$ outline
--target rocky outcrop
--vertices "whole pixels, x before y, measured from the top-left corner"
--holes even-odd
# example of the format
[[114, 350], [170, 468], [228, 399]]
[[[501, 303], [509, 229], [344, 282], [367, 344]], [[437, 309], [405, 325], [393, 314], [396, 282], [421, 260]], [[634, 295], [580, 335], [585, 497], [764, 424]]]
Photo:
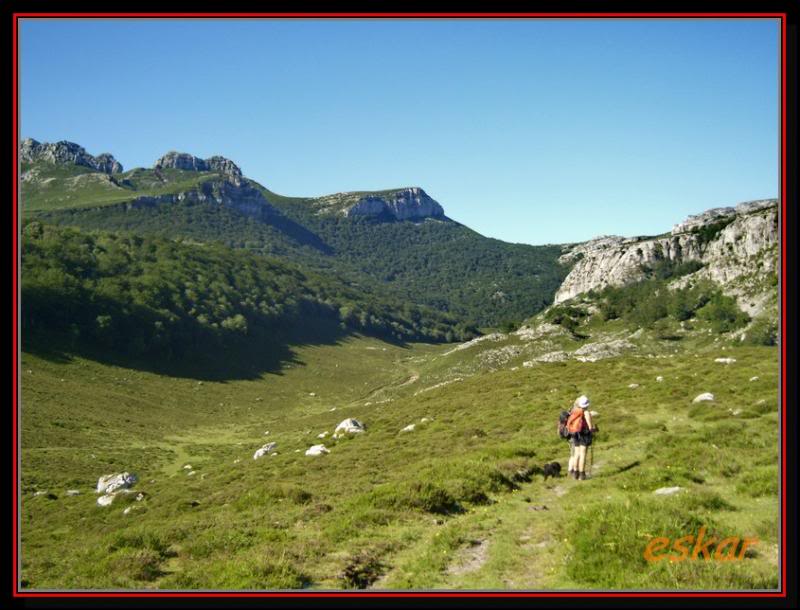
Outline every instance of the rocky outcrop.
[[233, 161], [221, 156], [214, 156], [207, 159], [202, 159], [187, 153], [182, 153], [174, 151], [170, 151], [155, 162], [154, 169], [177, 169], [187, 171], [211, 171], [219, 173], [231, 182], [238, 186], [242, 184], [242, 173], [240, 169]]
[[45, 162], [55, 164], [84, 166], [94, 170], [108, 174], [114, 174], [123, 172], [123, 166], [108, 153], [101, 154], [95, 157], [87, 153], [85, 149], [77, 144], [66, 141], [61, 141], [54, 143], [41, 143], [31, 138], [22, 141], [20, 148], [20, 161], [29, 163], [38, 162]]
[[444, 211], [441, 205], [425, 193], [421, 188], [413, 187], [397, 191], [391, 194], [369, 195], [360, 198], [355, 205], [346, 210], [347, 217], [358, 216], [376, 216], [387, 214], [398, 220], [403, 220], [427, 218], [440, 218], [444, 216]]
[[360, 192], [352, 192], [338, 193], [317, 198], [311, 203], [317, 210], [318, 214], [342, 215], [348, 217], [359, 217], [382, 218], [390, 220], [422, 220], [428, 218], [438, 219], [442, 220], [446, 219], [442, 206], [418, 187], [410, 187], [401, 189], [368, 193]]
[[748, 202], [730, 208], [717, 208], [692, 217], [674, 226], [668, 235], [650, 238], [626, 238], [615, 236], [606, 236], [569, 247], [560, 258], [560, 263], [575, 264], [555, 295], [555, 304], [560, 303], [593, 289], [598, 290], [610, 285], [617, 286], [643, 279], [647, 274], [647, 270], [667, 260], [677, 264], [696, 260], [704, 266], [697, 274], [715, 281], [725, 286], [743, 275], [768, 273], [775, 270], [776, 257], [763, 255], [778, 244], [778, 208], [777, 199]]
[[125, 204], [130, 210], [141, 207], [152, 207], [182, 202], [193, 203], [214, 203], [227, 206], [243, 214], [262, 220], [278, 216], [279, 212], [268, 202], [262, 193], [248, 182], [236, 183], [226, 180], [209, 180], [192, 189], [177, 193], [154, 196], [145, 196], [136, 198]]

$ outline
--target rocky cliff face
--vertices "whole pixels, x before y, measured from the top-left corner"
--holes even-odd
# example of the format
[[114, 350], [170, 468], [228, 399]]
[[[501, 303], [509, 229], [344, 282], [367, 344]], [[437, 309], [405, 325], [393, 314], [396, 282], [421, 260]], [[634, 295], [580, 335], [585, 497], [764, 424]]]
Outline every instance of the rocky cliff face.
[[238, 184], [228, 180], [211, 180], [202, 183], [196, 188], [177, 193], [154, 196], [145, 196], [139, 197], [125, 204], [129, 208], [150, 207], [181, 202], [200, 203], [213, 203], [229, 207], [243, 214], [262, 220], [279, 215], [278, 211], [269, 203], [260, 191], [247, 182], [242, 182]]
[[433, 199], [422, 189], [418, 187], [410, 187], [402, 189], [367, 193], [361, 192], [353, 192], [339, 193], [317, 198], [310, 203], [317, 209], [317, 214], [325, 214], [342, 215], [348, 217], [382, 217], [399, 220], [421, 220], [426, 218], [445, 219], [444, 211], [441, 205]]
[[347, 216], [376, 216], [387, 213], [399, 220], [418, 219], [430, 217], [437, 218], [444, 216], [444, 211], [441, 205], [430, 197], [419, 187], [411, 187], [386, 195], [368, 195], [361, 198], [345, 212]]
[[79, 165], [108, 174], [114, 174], [123, 172], [123, 166], [108, 153], [104, 153], [95, 157], [87, 153], [84, 148], [72, 142], [64, 141], [53, 143], [42, 143], [30, 138], [22, 141], [20, 148], [20, 161], [31, 163], [41, 161], [54, 164], [62, 164]]
[[696, 272], [697, 277], [706, 277], [719, 283], [738, 296], [742, 295], [741, 286], [735, 286], [737, 280], [745, 276], [762, 275], [777, 271], [778, 219], [778, 200], [758, 200], [727, 208], [716, 208], [690, 218], [674, 226], [670, 234], [652, 238], [626, 238], [615, 236], [607, 236], [569, 247], [559, 261], [574, 266], [555, 295], [555, 303], [561, 303], [589, 290], [598, 290], [610, 285], [620, 285], [642, 279], [646, 276], [646, 269], [666, 260], [678, 263], [697, 261], [703, 264], [703, 268]]
[[226, 177], [229, 181], [237, 185], [242, 184], [242, 173], [239, 167], [232, 161], [224, 157], [218, 156], [214, 156], [208, 159], [201, 159], [190, 154], [170, 151], [155, 162], [154, 169], [165, 169], [170, 168], [188, 171], [214, 171], [219, 173]]

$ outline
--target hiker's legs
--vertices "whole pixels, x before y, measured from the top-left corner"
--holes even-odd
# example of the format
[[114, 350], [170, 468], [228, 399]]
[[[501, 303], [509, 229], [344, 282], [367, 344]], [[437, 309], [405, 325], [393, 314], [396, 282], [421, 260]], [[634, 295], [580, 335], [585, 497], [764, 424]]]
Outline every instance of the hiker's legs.
[[585, 459], [587, 446], [583, 445], [575, 446], [575, 455], [576, 467], [575, 469], [579, 472], [585, 472]]
[[575, 460], [576, 462], [575, 453], [576, 455], [574, 444], [570, 439], [570, 455], [568, 465], [568, 472], [571, 473], [576, 470]]

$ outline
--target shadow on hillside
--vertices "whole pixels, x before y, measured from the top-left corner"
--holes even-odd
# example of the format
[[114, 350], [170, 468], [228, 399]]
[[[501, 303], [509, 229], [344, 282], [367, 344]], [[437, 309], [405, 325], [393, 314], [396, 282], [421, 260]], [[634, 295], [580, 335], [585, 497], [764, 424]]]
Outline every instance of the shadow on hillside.
[[[251, 341], [227, 348], [212, 347], [206, 352], [186, 354], [181, 357], [150, 357], [129, 355], [119, 351], [71, 342], [66, 337], [54, 336], [23, 337], [23, 351], [55, 363], [67, 364], [77, 357], [88, 359], [104, 364], [179, 378], [221, 382], [241, 380], [255, 380], [266, 374], [281, 375], [285, 365], [303, 365], [295, 350], [306, 346], [339, 345], [344, 339], [356, 335], [351, 330], [342, 330], [338, 324], [315, 320], [303, 324], [284, 328], [271, 335], [268, 341]], [[383, 339], [400, 347], [404, 343]]]

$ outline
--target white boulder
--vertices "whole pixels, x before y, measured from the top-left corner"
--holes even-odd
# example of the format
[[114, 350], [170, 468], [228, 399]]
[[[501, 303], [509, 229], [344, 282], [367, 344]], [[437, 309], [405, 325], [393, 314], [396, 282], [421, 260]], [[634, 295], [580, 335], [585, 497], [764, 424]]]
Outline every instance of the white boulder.
[[79, 490], [71, 489], [66, 491], [66, 495], [69, 496], [73, 496], [80, 495], [81, 492]]
[[123, 473], [107, 475], [100, 477], [97, 484], [96, 493], [106, 494], [110, 494], [118, 490], [127, 488], [133, 485], [137, 480], [136, 474], [124, 472]]
[[414, 431], [415, 427], [415, 424], [410, 424], [399, 431], [401, 432], [409, 432]]
[[335, 429], [333, 437], [335, 438], [347, 434], [361, 433], [366, 430], [366, 426], [358, 420], [353, 418], [348, 418], [339, 423]]
[[272, 451], [277, 445], [276, 441], [265, 444], [254, 453], [253, 459], [256, 460]]
[[693, 403], [696, 403], [708, 401], [714, 401], [715, 397], [713, 393], [708, 392], [697, 395], [693, 400]]
[[639, 387], [639, 384], [637, 383], [632, 383], [628, 385], [628, 388], [633, 389], [635, 389]]
[[657, 489], [653, 492], [656, 495], [672, 495], [678, 492], [682, 489], [680, 486], [674, 486], [672, 487], [664, 487]]
[[663, 382], [664, 379], [662, 375], [661, 377], [660, 375], [656, 377], [656, 382]]
[[754, 376], [749, 379], [750, 383], [751, 382], [759, 380], [759, 378], [758, 376]]
[[725, 357], [723, 358], [716, 358], [714, 362], [726, 364], [731, 364], [736, 362], [736, 358]]
[[304, 452], [306, 456], [318, 456], [330, 453], [330, 451], [326, 448], [324, 444], [317, 444], [319, 445], [314, 445]]
[[115, 495], [113, 494], [107, 494], [100, 496], [97, 500], [97, 504], [100, 506], [107, 506], [111, 505], [114, 499]]

